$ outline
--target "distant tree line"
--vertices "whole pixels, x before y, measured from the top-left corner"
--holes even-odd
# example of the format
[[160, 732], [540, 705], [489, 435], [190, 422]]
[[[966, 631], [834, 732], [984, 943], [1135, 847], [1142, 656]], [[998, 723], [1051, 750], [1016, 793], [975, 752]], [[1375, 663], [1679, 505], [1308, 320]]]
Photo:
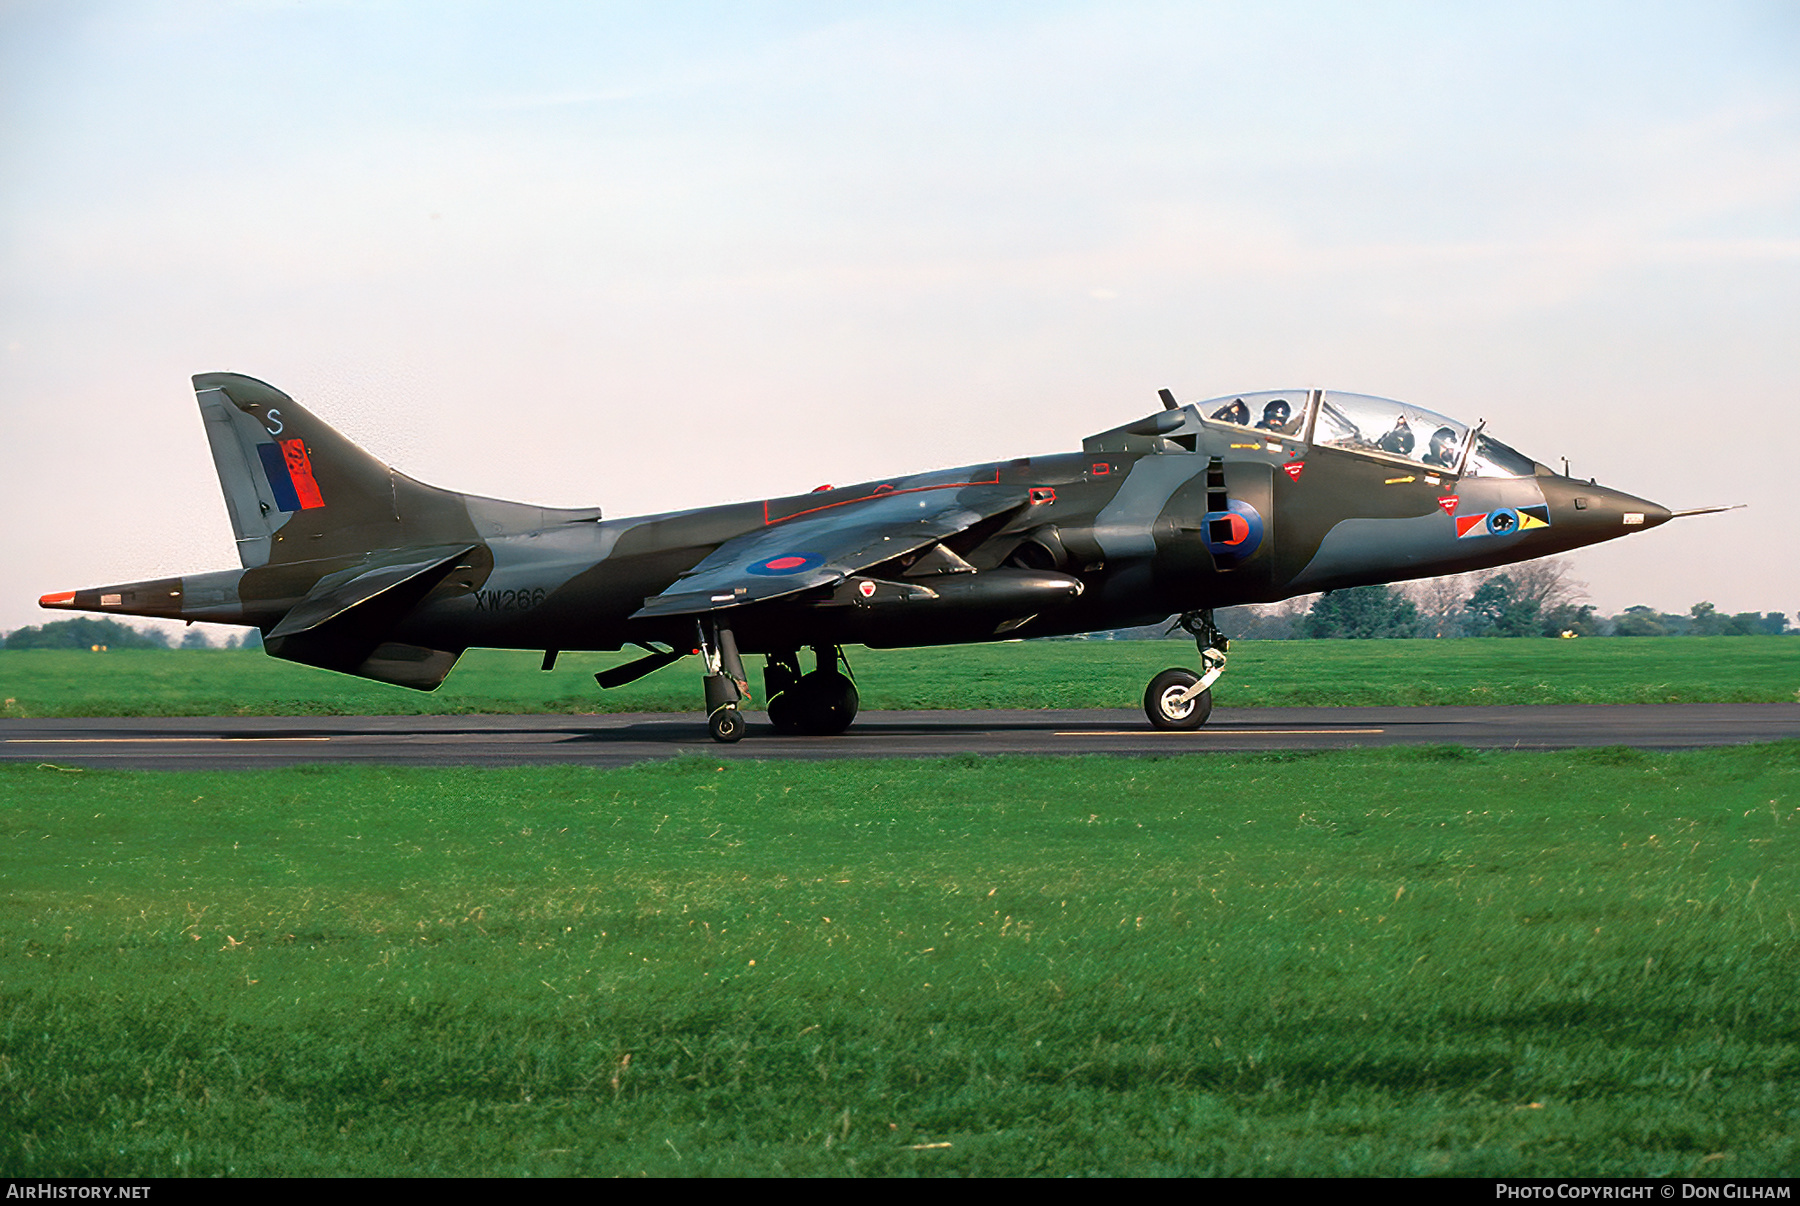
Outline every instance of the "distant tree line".
[[133, 649], [255, 649], [261, 647], [261, 635], [255, 628], [222, 635], [216, 643], [209, 639], [206, 631], [197, 627], [186, 628], [179, 643], [172, 642], [166, 633], [158, 629], [136, 628], [113, 620], [79, 617], [71, 619], [17, 629], [0, 639], [0, 650], [48, 649], [114, 650]]
[[[1723, 614], [1710, 602], [1695, 603], [1685, 615], [1662, 613], [1641, 604], [1604, 618], [1586, 599], [1585, 584], [1571, 578], [1567, 561], [1549, 559], [1492, 570], [1398, 584], [1349, 588], [1272, 604], [1219, 609], [1217, 623], [1228, 636], [1245, 639], [1366, 639], [1432, 637], [1530, 637], [1800, 635], [1783, 612]], [[1165, 623], [1093, 635], [1100, 639], [1141, 639], [1163, 637], [1171, 627]]]

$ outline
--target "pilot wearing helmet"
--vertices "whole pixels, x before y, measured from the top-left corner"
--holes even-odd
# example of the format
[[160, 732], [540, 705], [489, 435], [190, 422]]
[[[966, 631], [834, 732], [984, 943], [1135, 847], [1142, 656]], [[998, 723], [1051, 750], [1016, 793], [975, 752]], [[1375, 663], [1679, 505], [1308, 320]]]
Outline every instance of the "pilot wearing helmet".
[[1430, 439], [1427, 453], [1422, 459], [1424, 464], [1449, 469], [1456, 467], [1459, 440], [1455, 429], [1445, 426], [1436, 430]]
[[1276, 398], [1265, 405], [1261, 419], [1255, 425], [1256, 429], [1285, 434], [1289, 431], [1289, 422], [1291, 411], [1288, 402]]
[[1380, 438], [1378, 445], [1382, 450], [1400, 455], [1409, 455], [1415, 445], [1415, 438], [1403, 414], [1397, 417], [1394, 428]]
[[1237, 399], [1214, 411], [1210, 417], [1212, 420], [1246, 427], [1249, 423], [1249, 411], [1242, 399]]

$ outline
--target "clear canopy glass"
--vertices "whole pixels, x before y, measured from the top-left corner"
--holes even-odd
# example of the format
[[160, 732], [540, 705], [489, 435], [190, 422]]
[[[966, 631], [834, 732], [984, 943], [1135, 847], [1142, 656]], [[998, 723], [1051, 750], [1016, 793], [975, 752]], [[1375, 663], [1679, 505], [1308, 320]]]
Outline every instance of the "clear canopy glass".
[[[1536, 470], [1535, 462], [1480, 430], [1433, 411], [1386, 398], [1326, 390], [1319, 395], [1311, 430], [1311, 444], [1368, 454], [1417, 466], [1427, 471], [1452, 473], [1460, 466], [1463, 476], [1496, 477], [1530, 477]], [[1228, 395], [1195, 404], [1205, 420], [1292, 439], [1305, 435], [1313, 390], [1290, 390]]]
[[1477, 436], [1476, 443], [1464, 471], [1464, 476], [1495, 477], [1528, 477], [1535, 472], [1535, 464], [1527, 457], [1501, 442], [1482, 433]]
[[1374, 396], [1328, 391], [1323, 396], [1313, 432], [1313, 444], [1400, 458], [1429, 469], [1452, 471], [1458, 466], [1470, 431], [1465, 424], [1420, 407]]
[[1214, 399], [1198, 404], [1200, 412], [1207, 420], [1287, 436], [1297, 435], [1302, 431], [1309, 391], [1268, 391]]

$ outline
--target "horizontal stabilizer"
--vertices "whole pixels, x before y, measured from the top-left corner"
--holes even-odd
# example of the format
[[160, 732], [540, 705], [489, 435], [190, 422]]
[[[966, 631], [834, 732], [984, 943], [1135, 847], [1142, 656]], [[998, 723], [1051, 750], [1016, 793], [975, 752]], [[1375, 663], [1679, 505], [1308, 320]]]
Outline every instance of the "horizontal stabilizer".
[[462, 650], [439, 650], [388, 640], [389, 633], [477, 546], [443, 546], [429, 550], [394, 550], [323, 578], [265, 637], [265, 648], [270, 656], [420, 690], [434, 690], [450, 672]]
[[434, 571], [441, 571], [432, 581], [433, 585], [463, 557], [475, 551], [476, 545], [447, 550], [400, 550], [388, 555], [390, 560], [377, 560], [372, 568], [367, 562], [327, 576], [266, 635], [270, 638], [279, 638], [310, 631]]

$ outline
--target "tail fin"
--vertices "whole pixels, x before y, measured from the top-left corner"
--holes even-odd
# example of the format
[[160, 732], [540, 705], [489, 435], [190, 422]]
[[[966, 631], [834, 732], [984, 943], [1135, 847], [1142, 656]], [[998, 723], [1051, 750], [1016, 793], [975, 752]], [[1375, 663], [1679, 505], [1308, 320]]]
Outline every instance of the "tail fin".
[[599, 510], [563, 511], [460, 494], [423, 484], [381, 463], [276, 388], [253, 378], [225, 372], [196, 375], [193, 382], [244, 568], [414, 546], [467, 544], [486, 536], [537, 529], [555, 522], [598, 519]]
[[423, 690], [435, 689], [455, 663], [462, 649], [440, 650], [390, 640], [421, 601], [488, 538], [599, 520], [598, 508], [551, 509], [447, 491], [423, 484], [382, 464], [280, 391], [258, 380], [235, 374], [209, 372], [192, 378], [244, 568], [46, 595], [39, 602], [45, 608], [258, 625], [265, 632], [265, 652], [276, 657]]

